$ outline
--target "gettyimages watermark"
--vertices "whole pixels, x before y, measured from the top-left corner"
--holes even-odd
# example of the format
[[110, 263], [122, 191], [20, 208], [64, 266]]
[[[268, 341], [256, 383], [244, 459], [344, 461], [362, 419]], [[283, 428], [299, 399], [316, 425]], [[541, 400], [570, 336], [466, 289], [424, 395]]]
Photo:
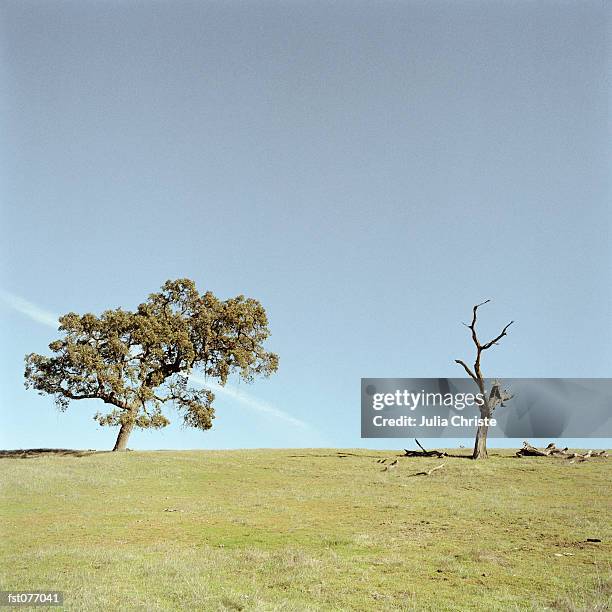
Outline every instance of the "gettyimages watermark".
[[[484, 394], [471, 379], [451, 378], [428, 378], [410, 379], [362, 378], [361, 383], [361, 438], [401, 438], [405, 437], [456, 438], [473, 436], [476, 427], [487, 424], [489, 437], [612, 438], [612, 379], [485, 379]], [[493, 406], [494, 410], [487, 411], [487, 406]]]

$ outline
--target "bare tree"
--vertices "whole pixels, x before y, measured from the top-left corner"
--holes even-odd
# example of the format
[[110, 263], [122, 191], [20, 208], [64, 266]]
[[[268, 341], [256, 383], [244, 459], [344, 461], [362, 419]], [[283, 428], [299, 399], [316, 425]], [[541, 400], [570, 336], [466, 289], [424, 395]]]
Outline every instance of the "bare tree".
[[[472, 320], [469, 325], [464, 323], [471, 331], [471, 336], [476, 349], [476, 358], [472, 369], [463, 361], [458, 359], [454, 361], [462, 366], [477, 385], [484, 401], [480, 406], [481, 419], [490, 419], [496, 407], [512, 397], [511, 395], [501, 389], [501, 384], [498, 380], [493, 383], [488, 394], [485, 388], [485, 382], [481, 367], [481, 361], [482, 353], [498, 343], [506, 335], [507, 330], [514, 321], [507, 324], [498, 336], [483, 344], [479, 341], [476, 330], [477, 314], [478, 308], [491, 300], [487, 300], [474, 306]], [[478, 426], [472, 458], [476, 459], [487, 458], [487, 449], [486, 445], [489, 426], [486, 422]]]

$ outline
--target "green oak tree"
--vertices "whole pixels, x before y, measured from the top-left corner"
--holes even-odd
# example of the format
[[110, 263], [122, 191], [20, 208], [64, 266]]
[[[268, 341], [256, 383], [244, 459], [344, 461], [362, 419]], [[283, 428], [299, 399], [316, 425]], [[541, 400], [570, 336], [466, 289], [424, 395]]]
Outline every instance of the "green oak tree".
[[212, 428], [214, 395], [210, 390], [190, 387], [189, 374], [199, 373], [224, 385], [232, 372], [248, 382], [258, 375], [268, 376], [278, 369], [278, 356], [263, 349], [263, 344], [270, 335], [265, 308], [256, 300], [240, 296], [222, 301], [209, 292], [200, 294], [190, 279], [166, 281], [159, 292], [153, 293], [133, 312], [121, 309], [107, 310], [100, 315], [68, 313], [59, 319], [62, 337], [49, 345], [52, 357], [32, 353], [25, 357], [25, 385], [43, 394], [52, 394], [59, 409], [65, 411], [72, 400], [99, 399], [109, 406], [109, 410], [94, 417], [100, 425], [120, 427], [113, 451], [124, 450], [133, 428], [163, 428], [170, 422], [163, 412], [164, 405], [173, 405], [181, 415], [185, 425], [204, 430]]

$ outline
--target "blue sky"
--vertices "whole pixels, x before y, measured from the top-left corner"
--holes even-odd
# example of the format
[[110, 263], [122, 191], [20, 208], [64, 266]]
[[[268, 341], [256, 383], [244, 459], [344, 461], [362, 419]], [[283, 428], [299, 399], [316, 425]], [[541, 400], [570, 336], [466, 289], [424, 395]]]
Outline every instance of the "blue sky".
[[132, 448], [214, 448], [280, 446], [397, 447], [397, 441], [360, 440], [360, 377], [460, 377], [454, 358], [472, 358], [470, 340], [462, 324], [474, 303], [492, 298], [481, 314], [483, 336], [494, 334], [510, 319], [517, 320], [504, 342], [486, 355], [485, 374], [503, 377], [609, 377], [612, 352], [609, 150], [609, 5], [603, 2], [152, 2], [9, 2], [2, 3], [0, 50], [2, 282], [1, 447], [110, 447], [117, 432], [94, 424], [95, 403], [79, 402], [60, 415], [51, 401], [23, 388], [23, 355], [43, 351], [56, 334], [49, 324], [57, 314], [134, 307], [169, 278], [188, 277], [224, 298], [242, 293], [259, 299], [268, 311], [272, 333], [268, 348], [280, 354], [280, 371], [272, 378], [219, 393], [214, 430], [205, 433], [172, 426], [160, 432], [135, 432], [129, 443]]

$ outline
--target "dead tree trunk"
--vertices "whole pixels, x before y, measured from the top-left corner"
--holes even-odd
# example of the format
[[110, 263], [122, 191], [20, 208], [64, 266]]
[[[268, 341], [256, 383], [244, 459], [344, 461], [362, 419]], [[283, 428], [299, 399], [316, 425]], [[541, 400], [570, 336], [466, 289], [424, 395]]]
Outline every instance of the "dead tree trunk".
[[481, 459], [488, 458], [487, 447], [486, 445], [487, 443], [488, 425], [479, 425], [477, 431], [475, 441], [472, 458], [475, 459]]
[[128, 440], [134, 426], [134, 422], [127, 422], [122, 424], [120, 429], [114, 446], [113, 451], [122, 451], [126, 450]]
[[[482, 353], [490, 348], [505, 336], [508, 328], [514, 322], [512, 321], [505, 326], [499, 335], [492, 340], [483, 344], [478, 339], [476, 330], [477, 314], [477, 309], [491, 300], [486, 300], [485, 302], [478, 304], [473, 307], [473, 317], [470, 325], [465, 324], [471, 331], [472, 340], [476, 348], [476, 358], [472, 370], [463, 360], [455, 360], [458, 364], [462, 366], [467, 373], [477, 385], [484, 401], [480, 408], [481, 418], [490, 418], [497, 404], [503, 405], [504, 399], [510, 399], [510, 395], [502, 393], [499, 388], [492, 388], [488, 396], [485, 391], [485, 382], [480, 366]], [[477, 459], [487, 458], [487, 444], [488, 424], [478, 426], [472, 458]]]

